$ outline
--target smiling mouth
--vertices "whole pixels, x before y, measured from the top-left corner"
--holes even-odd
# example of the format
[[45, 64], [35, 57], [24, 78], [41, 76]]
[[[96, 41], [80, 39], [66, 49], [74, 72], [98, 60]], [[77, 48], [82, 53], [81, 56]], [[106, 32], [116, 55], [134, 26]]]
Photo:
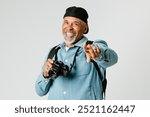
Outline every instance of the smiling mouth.
[[65, 35], [68, 37], [72, 37], [71, 38], [75, 36], [75, 33], [72, 31], [65, 31]]

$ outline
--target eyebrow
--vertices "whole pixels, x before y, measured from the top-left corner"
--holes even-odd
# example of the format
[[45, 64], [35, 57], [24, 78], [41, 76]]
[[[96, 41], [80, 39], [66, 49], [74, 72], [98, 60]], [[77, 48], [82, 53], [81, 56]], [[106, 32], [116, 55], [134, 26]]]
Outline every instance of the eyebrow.
[[[79, 21], [74, 21], [74, 23], [78, 23], [81, 24], [81, 22]], [[64, 22], [67, 21], [68, 22], [67, 18], [66, 20], [65, 18]]]
[[81, 22], [79, 21], [75, 21], [73, 22], [81, 24]]

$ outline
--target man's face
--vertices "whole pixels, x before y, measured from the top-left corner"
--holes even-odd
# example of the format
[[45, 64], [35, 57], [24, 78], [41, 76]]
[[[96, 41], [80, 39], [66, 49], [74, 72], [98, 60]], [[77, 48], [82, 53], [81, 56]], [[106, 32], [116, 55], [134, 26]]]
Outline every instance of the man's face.
[[81, 40], [81, 39], [83, 35], [86, 31], [87, 30], [87, 26], [86, 23], [79, 19], [74, 17], [64, 17], [64, 19], [62, 27], [62, 32], [64, 36], [65, 41], [67, 45], [72, 45], [78, 41]]

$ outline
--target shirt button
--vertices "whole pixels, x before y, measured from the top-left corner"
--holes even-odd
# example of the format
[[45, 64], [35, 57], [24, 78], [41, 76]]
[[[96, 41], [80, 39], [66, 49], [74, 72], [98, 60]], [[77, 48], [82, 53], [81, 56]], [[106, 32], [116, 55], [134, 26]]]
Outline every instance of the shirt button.
[[65, 96], [66, 92], [66, 91], [64, 91], [63, 93]]
[[66, 62], [68, 62], [67, 58], [65, 61]]
[[48, 81], [48, 80], [44, 80], [46, 84]]

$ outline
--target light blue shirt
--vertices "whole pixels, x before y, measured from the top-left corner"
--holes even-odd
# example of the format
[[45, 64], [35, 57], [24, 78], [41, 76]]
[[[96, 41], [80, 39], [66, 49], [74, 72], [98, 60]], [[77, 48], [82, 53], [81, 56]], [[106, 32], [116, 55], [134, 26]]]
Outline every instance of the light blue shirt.
[[[60, 44], [60, 48], [57, 54], [58, 60], [69, 66], [73, 63], [74, 56], [78, 48], [81, 47], [78, 52], [77, 54], [75, 63], [71, 71], [67, 77], [61, 76], [63, 75], [58, 76], [55, 80], [50, 79], [46, 79], [43, 77], [43, 73], [40, 74], [38, 78], [35, 85], [36, 92], [39, 96], [43, 96], [47, 94], [48, 94], [48, 99], [53, 100], [98, 100], [103, 99], [102, 88], [102, 83], [99, 77], [96, 69], [93, 63], [92, 62], [88, 63], [87, 64], [87, 59], [83, 49], [83, 44], [85, 44], [88, 38], [84, 37], [72, 47], [67, 50], [66, 49], [65, 43]], [[94, 44], [98, 45], [101, 50], [101, 57], [98, 59], [96, 61], [100, 68], [102, 74], [104, 77], [104, 69], [116, 63], [118, 59], [116, 52], [109, 48], [108, 47], [106, 42], [102, 40], [97, 40], [99, 41], [94, 41]]]

